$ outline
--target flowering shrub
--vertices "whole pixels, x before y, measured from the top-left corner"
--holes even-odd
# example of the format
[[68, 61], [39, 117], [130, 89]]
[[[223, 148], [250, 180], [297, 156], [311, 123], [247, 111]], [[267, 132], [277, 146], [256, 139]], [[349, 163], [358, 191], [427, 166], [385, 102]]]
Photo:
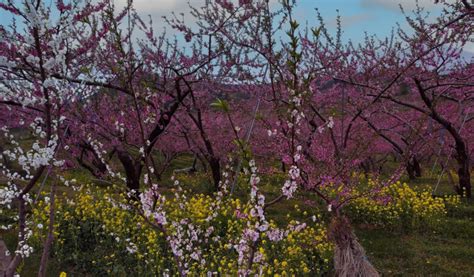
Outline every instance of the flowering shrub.
[[418, 192], [411, 188], [406, 184], [398, 181], [381, 189], [376, 197], [363, 196], [355, 199], [346, 207], [354, 222], [373, 224], [373, 225], [391, 227], [400, 227], [407, 229], [419, 228], [437, 223], [446, 215], [448, 206], [457, 206], [460, 202], [460, 197], [456, 195], [452, 195], [441, 198], [432, 196], [430, 191], [424, 190]]
[[[93, 274], [129, 274], [133, 275], [175, 273], [179, 271], [177, 264], [186, 269], [186, 273], [200, 273], [217, 272], [221, 274], [237, 274], [239, 269], [239, 248], [243, 237], [254, 235], [248, 227], [255, 220], [249, 204], [242, 203], [237, 199], [199, 194], [195, 195], [184, 191], [178, 193], [179, 188], [164, 192], [166, 194], [173, 193], [181, 199], [163, 197], [160, 205], [167, 230], [162, 230], [148, 223], [149, 218], [133, 209], [126, 195], [113, 193], [110, 189], [103, 190], [86, 186], [72, 196], [64, 195], [62, 200], [56, 204], [55, 234], [56, 238], [53, 254], [63, 267]], [[259, 245], [255, 252], [255, 262], [251, 270], [255, 273], [276, 274], [301, 274], [306, 273], [321, 274], [329, 271], [329, 262], [332, 252], [332, 246], [327, 240], [325, 227], [318, 223], [307, 224], [293, 220], [284, 228], [279, 228], [276, 223], [270, 220], [268, 224], [268, 231], [259, 236]], [[40, 243], [47, 229], [49, 204], [43, 198], [33, 211], [35, 240]]]

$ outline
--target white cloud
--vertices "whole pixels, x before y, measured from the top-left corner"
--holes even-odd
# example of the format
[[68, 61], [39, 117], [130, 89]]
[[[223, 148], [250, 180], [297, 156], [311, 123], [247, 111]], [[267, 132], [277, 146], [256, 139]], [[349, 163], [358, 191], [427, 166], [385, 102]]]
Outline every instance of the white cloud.
[[[190, 10], [189, 4], [195, 7], [202, 7], [206, 0], [133, 0], [133, 7], [142, 18], [146, 20], [150, 15], [153, 21], [153, 27], [156, 32], [160, 33], [164, 29], [168, 30], [169, 34], [173, 34], [175, 33], [164, 20], [162, 16], [171, 17], [173, 12], [180, 18], [180, 12], [184, 14], [185, 23], [192, 28], [196, 25], [193, 17], [189, 14]], [[126, 6], [128, 0], [114, 0], [117, 10], [120, 10]]]
[[[141, 14], [157, 14], [164, 15], [170, 13], [171, 11], [180, 12], [187, 10], [188, 6], [188, 0], [133, 0], [133, 4], [136, 10]], [[117, 7], [122, 8], [127, 4], [128, 0], [116, 0], [115, 3]], [[197, 2], [203, 2], [201, 1], [194, 1]]]
[[[203, 7], [207, 1], [216, 1], [214, 0], [132, 0], [134, 8], [143, 19], [147, 19], [149, 15], [153, 21], [153, 27], [156, 32], [160, 32], [164, 29], [166, 29], [168, 33], [172, 35], [176, 33], [164, 20], [162, 17], [165, 16], [171, 18], [173, 12], [181, 19], [180, 13], [184, 14], [184, 20], [185, 24], [192, 29], [196, 27], [195, 18], [190, 14], [191, 8], [189, 7], [198, 8]], [[113, 0], [117, 11], [119, 11], [125, 7], [130, 0]], [[272, 7], [279, 3], [280, 0], [269, 0]], [[239, 0], [229, 0], [235, 4], [239, 3]]]

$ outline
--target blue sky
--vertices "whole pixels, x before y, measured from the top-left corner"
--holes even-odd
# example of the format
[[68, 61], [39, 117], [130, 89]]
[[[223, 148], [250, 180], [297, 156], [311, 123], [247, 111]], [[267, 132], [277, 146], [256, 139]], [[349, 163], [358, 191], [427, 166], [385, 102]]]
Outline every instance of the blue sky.
[[[344, 37], [357, 41], [362, 39], [365, 31], [371, 34], [376, 34], [381, 36], [385, 36], [389, 34], [393, 26], [398, 22], [403, 24], [405, 20], [399, 8], [399, 4], [403, 5], [407, 11], [412, 10], [416, 4], [416, 0], [297, 0], [297, 6], [295, 12], [296, 17], [302, 25], [307, 22], [311, 26], [317, 25], [315, 8], [319, 9], [327, 23], [328, 27], [335, 29], [337, 9], [342, 17], [342, 22], [344, 30]], [[133, 0], [138, 11], [144, 14], [151, 14], [155, 21], [160, 26], [161, 16], [168, 14], [172, 11], [177, 13], [182, 12], [186, 13], [188, 10], [188, 1], [193, 5], [199, 5], [203, 3], [203, 0]], [[435, 14], [440, 12], [432, 0], [419, 0], [419, 4]], [[115, 0], [117, 4], [126, 2], [126, 0]], [[269, 0], [275, 4], [279, 0]]]
[[[404, 23], [404, 17], [394, 0], [394, 5], [384, 5], [383, 0], [377, 1], [351, 0], [300, 0], [295, 12], [307, 21], [309, 25], [317, 24], [314, 9], [317, 7], [327, 22], [328, 27], [335, 29], [337, 9], [341, 17], [344, 35], [345, 38], [350, 38], [357, 41], [363, 37], [365, 32], [382, 36], [388, 35], [397, 22]], [[385, 0], [385, 2], [390, 2], [390, 0]]]
[[[315, 9], [317, 6], [324, 18], [328, 27], [334, 31], [336, 22], [336, 9], [342, 17], [343, 35], [344, 40], [351, 39], [356, 42], [363, 40], [364, 32], [384, 37], [388, 35], [397, 22], [406, 27], [405, 19], [399, 8], [399, 4], [403, 5], [406, 11], [412, 10], [416, 4], [416, 0], [297, 0], [297, 7], [295, 11], [295, 16], [303, 26], [306, 23], [311, 26], [317, 25]], [[161, 17], [169, 14], [173, 11], [177, 13], [185, 13], [189, 12], [188, 1], [193, 5], [201, 5], [205, 0], [133, 0], [136, 8], [141, 15], [151, 15], [155, 24], [155, 30], [161, 30], [165, 25]], [[435, 5], [433, 0], [418, 0], [419, 5], [423, 7], [432, 14], [432, 16], [439, 14], [439, 6]], [[12, 19], [5, 16], [5, 12], [0, 12], [0, 24], [5, 25]], [[123, 6], [128, 0], [114, 0], [117, 6]], [[465, 50], [474, 53], [474, 44], [466, 46]], [[42, 0], [50, 3], [54, 0]], [[278, 0], [270, 0], [276, 3]]]

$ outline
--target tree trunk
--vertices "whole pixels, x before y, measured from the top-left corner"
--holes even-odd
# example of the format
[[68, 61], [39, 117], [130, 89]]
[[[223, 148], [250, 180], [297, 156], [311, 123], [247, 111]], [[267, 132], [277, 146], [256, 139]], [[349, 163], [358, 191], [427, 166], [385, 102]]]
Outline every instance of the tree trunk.
[[417, 178], [417, 177], [421, 177], [421, 167], [419, 162], [415, 155], [412, 157], [408, 159], [406, 166], [407, 173], [408, 175], [410, 180], [413, 180]]
[[40, 265], [38, 273], [38, 277], [45, 277], [46, 275], [46, 271], [50, 254], [50, 251], [53, 243], [54, 237], [54, 220], [55, 204], [56, 184], [53, 182], [51, 189], [50, 205], [49, 218], [48, 233], [43, 245], [43, 252], [41, 258]]
[[329, 238], [335, 243], [334, 262], [336, 276], [343, 277], [361, 276], [366, 277], [377, 277], [380, 275], [368, 260], [365, 251], [358, 241], [356, 236], [353, 231], [352, 227], [349, 220], [346, 216], [337, 215], [333, 217], [329, 227]]
[[415, 157], [413, 157], [413, 161], [414, 171], [416, 177], [421, 177], [422, 175], [421, 166], [418, 160], [415, 155]]
[[371, 165], [369, 160], [367, 159], [365, 159], [360, 165], [361, 169], [362, 169], [366, 180], [370, 179], [369, 178], [369, 174], [371, 171]]
[[458, 163], [459, 169], [458, 168], [459, 184], [459, 192], [458, 192], [461, 196], [465, 196], [467, 198], [472, 198], [471, 191], [470, 168], [470, 164], [469, 157], [466, 151], [465, 152], [465, 147], [459, 147], [458, 149], [458, 145], [456, 142], [457, 157], [456, 159]]
[[126, 181], [128, 189], [135, 192], [136, 193], [138, 193], [140, 188], [140, 177], [141, 175], [142, 165], [139, 163], [134, 162], [130, 155], [127, 153], [123, 151], [117, 151], [118, 157], [124, 169], [126, 176]]
[[462, 196], [467, 198], [471, 198], [471, 191], [470, 168], [470, 162], [467, 148], [466, 144], [459, 134], [456, 132], [452, 134], [455, 141], [455, 147], [456, 153], [455, 157], [458, 164], [458, 169], [457, 171], [459, 179], [459, 185], [457, 193]]
[[450, 134], [453, 138], [455, 142], [456, 155], [456, 159], [458, 163], [459, 189], [458, 193], [462, 196], [464, 196], [467, 198], [471, 198], [470, 164], [469, 157], [469, 153], [468, 148], [463, 138], [460, 133], [460, 130], [457, 130], [453, 125], [453, 124], [440, 115], [435, 109], [431, 101], [426, 94], [419, 80], [415, 79], [416, 84], [419, 92], [422, 99], [426, 105], [430, 110], [429, 116], [435, 120], [445, 128]]
[[409, 179], [412, 180], [416, 179], [415, 171], [414, 166], [411, 161], [408, 161], [406, 165], [406, 169]]
[[211, 171], [214, 184], [215, 191], [218, 191], [219, 189], [219, 184], [221, 180], [221, 175], [220, 160], [216, 158], [212, 158], [209, 160], [209, 164]]

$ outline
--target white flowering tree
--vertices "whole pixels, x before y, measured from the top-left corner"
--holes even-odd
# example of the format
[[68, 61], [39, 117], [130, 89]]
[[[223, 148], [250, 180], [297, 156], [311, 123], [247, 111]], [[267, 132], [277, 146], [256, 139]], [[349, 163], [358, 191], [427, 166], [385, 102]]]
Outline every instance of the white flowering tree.
[[[13, 252], [11, 261], [6, 271], [6, 276], [13, 276], [22, 260], [30, 255], [34, 249], [27, 243], [32, 231], [28, 225], [29, 209], [34, 203], [34, 196], [40, 183], [44, 184], [47, 176], [58, 176], [65, 164], [60, 154], [60, 149], [68, 146], [62, 144], [62, 140], [68, 129], [68, 120], [65, 116], [73, 103], [81, 101], [90, 95], [87, 87], [66, 80], [81, 75], [81, 70], [85, 70], [94, 58], [94, 51], [107, 33], [108, 27], [98, 23], [99, 14], [110, 5], [107, 1], [73, 1], [66, 4], [57, 0], [54, 6], [42, 1], [34, 1], [28, 0], [21, 3], [14, 1], [3, 1], [0, 5], [3, 13], [8, 13], [16, 19], [10, 25], [0, 28], [0, 125], [2, 137], [3, 153], [0, 168], [6, 186], [0, 189], [0, 201], [2, 211], [11, 211], [16, 224], [2, 227], [11, 229], [18, 233], [18, 240], [16, 248]], [[45, 275], [45, 266], [48, 254], [46, 250], [43, 257], [40, 274]], [[45, 249], [48, 249], [52, 239], [51, 235], [45, 241]], [[50, 217], [50, 230], [54, 218]], [[69, 77], [60, 79], [56, 76]]]

